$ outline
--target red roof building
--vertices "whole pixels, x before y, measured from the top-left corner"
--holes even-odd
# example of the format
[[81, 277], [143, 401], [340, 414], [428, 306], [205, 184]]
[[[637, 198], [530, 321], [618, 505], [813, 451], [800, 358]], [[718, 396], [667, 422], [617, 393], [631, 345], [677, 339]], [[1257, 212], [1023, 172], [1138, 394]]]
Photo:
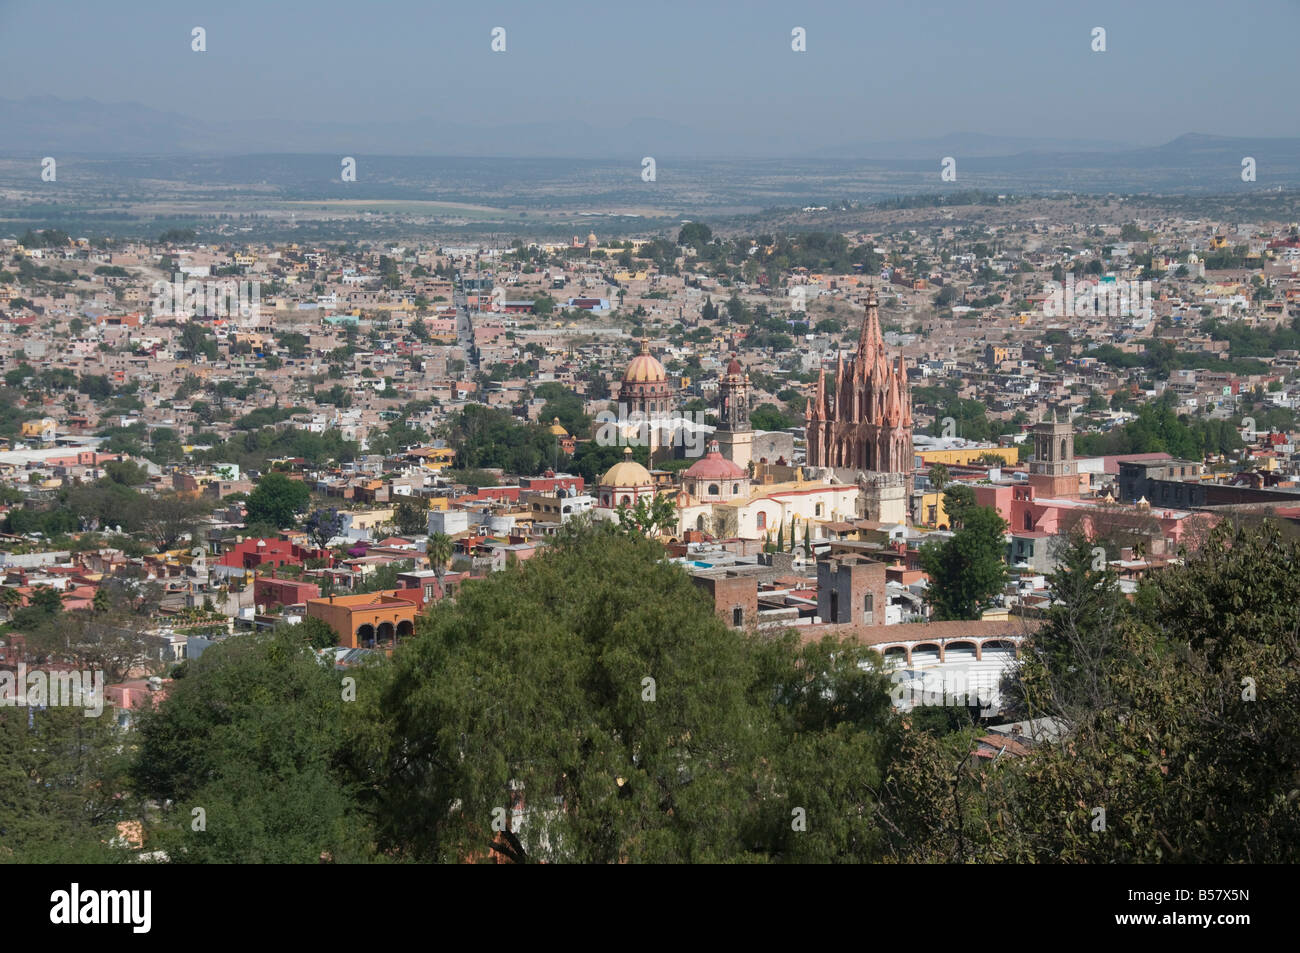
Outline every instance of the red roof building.
[[554, 493], [560, 489], [570, 490], [576, 494], [582, 494], [585, 487], [584, 477], [565, 474], [557, 474], [549, 470], [540, 477], [523, 477], [519, 479], [520, 489], [533, 492]]
[[256, 578], [254, 582], [254, 601], [256, 605], [267, 606], [279, 605], [283, 606], [304, 604], [310, 599], [315, 599], [321, 596], [320, 587], [314, 583], [266, 576]]
[[215, 561], [214, 565], [249, 570], [264, 566], [280, 567], [287, 565], [301, 566], [306, 560], [326, 558], [330, 556], [329, 550], [312, 550], [284, 540], [264, 538], [255, 538], [241, 541]]

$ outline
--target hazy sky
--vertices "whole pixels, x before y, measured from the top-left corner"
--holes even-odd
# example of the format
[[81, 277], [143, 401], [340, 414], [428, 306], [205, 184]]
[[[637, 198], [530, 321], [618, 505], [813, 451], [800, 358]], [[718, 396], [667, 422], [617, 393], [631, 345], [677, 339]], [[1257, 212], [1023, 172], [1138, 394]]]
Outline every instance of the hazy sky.
[[[756, 127], [808, 143], [902, 139], [962, 132], [1157, 143], [1186, 132], [1249, 136], [1300, 136], [1300, 110], [1296, 105], [1296, 42], [1300, 35], [1298, 0], [1165, 0], [980, 2], [809, 2], [636, 0], [442, 3], [425, 0], [224, 0], [204, 4], [182, 0], [0, 0], [0, 97], [52, 96], [140, 104], [202, 117], [396, 120], [416, 116], [491, 124], [581, 118], [598, 125], [651, 117], [741, 134]], [[207, 53], [190, 51], [193, 26], [207, 28]], [[490, 52], [490, 30], [506, 28], [507, 52]], [[791, 51], [791, 28], [807, 30], [807, 53]], [[1107, 52], [1091, 51], [1091, 30], [1106, 28]]]

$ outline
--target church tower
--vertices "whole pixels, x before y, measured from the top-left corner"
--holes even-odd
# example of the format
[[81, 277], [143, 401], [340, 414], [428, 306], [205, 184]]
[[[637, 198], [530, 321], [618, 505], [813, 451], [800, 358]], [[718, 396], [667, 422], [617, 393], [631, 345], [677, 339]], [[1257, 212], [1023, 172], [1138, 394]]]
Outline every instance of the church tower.
[[1074, 432], [1071, 422], [1059, 422], [1054, 409], [1050, 421], [1043, 420], [1034, 425], [1031, 430], [1034, 441], [1034, 454], [1029, 464], [1029, 482], [1038, 497], [1063, 498], [1077, 497], [1079, 484], [1077, 465], [1074, 454]]
[[753, 432], [749, 421], [750, 403], [750, 379], [733, 355], [719, 384], [720, 406], [719, 423], [714, 435], [722, 456], [742, 468], [747, 468], [753, 456]]
[[[622, 418], [634, 422], [625, 426], [629, 432], [643, 435], [648, 441], [651, 461], [666, 443], [661, 420], [667, 417], [675, 403], [676, 393], [661, 362], [650, 353], [648, 340], [642, 338], [640, 353], [633, 358], [625, 372], [617, 394]], [[668, 444], [674, 439], [670, 433], [667, 437]]]
[[873, 288], [868, 291], [866, 315], [855, 354], [846, 366], [841, 353], [833, 384], [828, 392], [824, 371], [819, 373], [817, 387], [807, 413], [807, 459], [810, 466], [854, 469], [866, 472], [909, 474], [913, 468], [912, 433], [913, 422], [910, 390], [902, 355], [890, 360], [886, 354], [879, 321], [877, 294]]

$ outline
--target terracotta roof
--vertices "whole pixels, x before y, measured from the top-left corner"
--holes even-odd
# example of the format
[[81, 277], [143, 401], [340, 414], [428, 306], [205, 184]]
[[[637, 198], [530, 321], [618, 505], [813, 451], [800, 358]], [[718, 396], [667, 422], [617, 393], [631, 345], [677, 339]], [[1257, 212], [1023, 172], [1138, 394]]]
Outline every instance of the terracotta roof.
[[1118, 475], [1120, 462], [1154, 462], [1174, 459], [1171, 455], [1165, 452], [1128, 454], [1103, 457], [1103, 469], [1106, 474]]
[[1013, 756], [1023, 756], [1029, 753], [1029, 748], [1013, 738], [1005, 735], [991, 734], [982, 737], [977, 740], [977, 749], [974, 753], [976, 757], [993, 759], [1000, 753]]

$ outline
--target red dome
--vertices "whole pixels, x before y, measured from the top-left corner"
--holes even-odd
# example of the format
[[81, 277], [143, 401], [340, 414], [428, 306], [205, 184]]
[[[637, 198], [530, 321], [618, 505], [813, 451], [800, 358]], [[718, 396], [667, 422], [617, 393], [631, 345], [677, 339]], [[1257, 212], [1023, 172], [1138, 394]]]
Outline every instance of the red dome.
[[685, 477], [707, 480], [711, 479], [722, 480], [729, 480], [748, 479], [748, 472], [733, 462], [722, 456], [718, 448], [718, 444], [715, 440], [711, 445], [710, 450], [702, 459], [698, 461], [685, 471]]

